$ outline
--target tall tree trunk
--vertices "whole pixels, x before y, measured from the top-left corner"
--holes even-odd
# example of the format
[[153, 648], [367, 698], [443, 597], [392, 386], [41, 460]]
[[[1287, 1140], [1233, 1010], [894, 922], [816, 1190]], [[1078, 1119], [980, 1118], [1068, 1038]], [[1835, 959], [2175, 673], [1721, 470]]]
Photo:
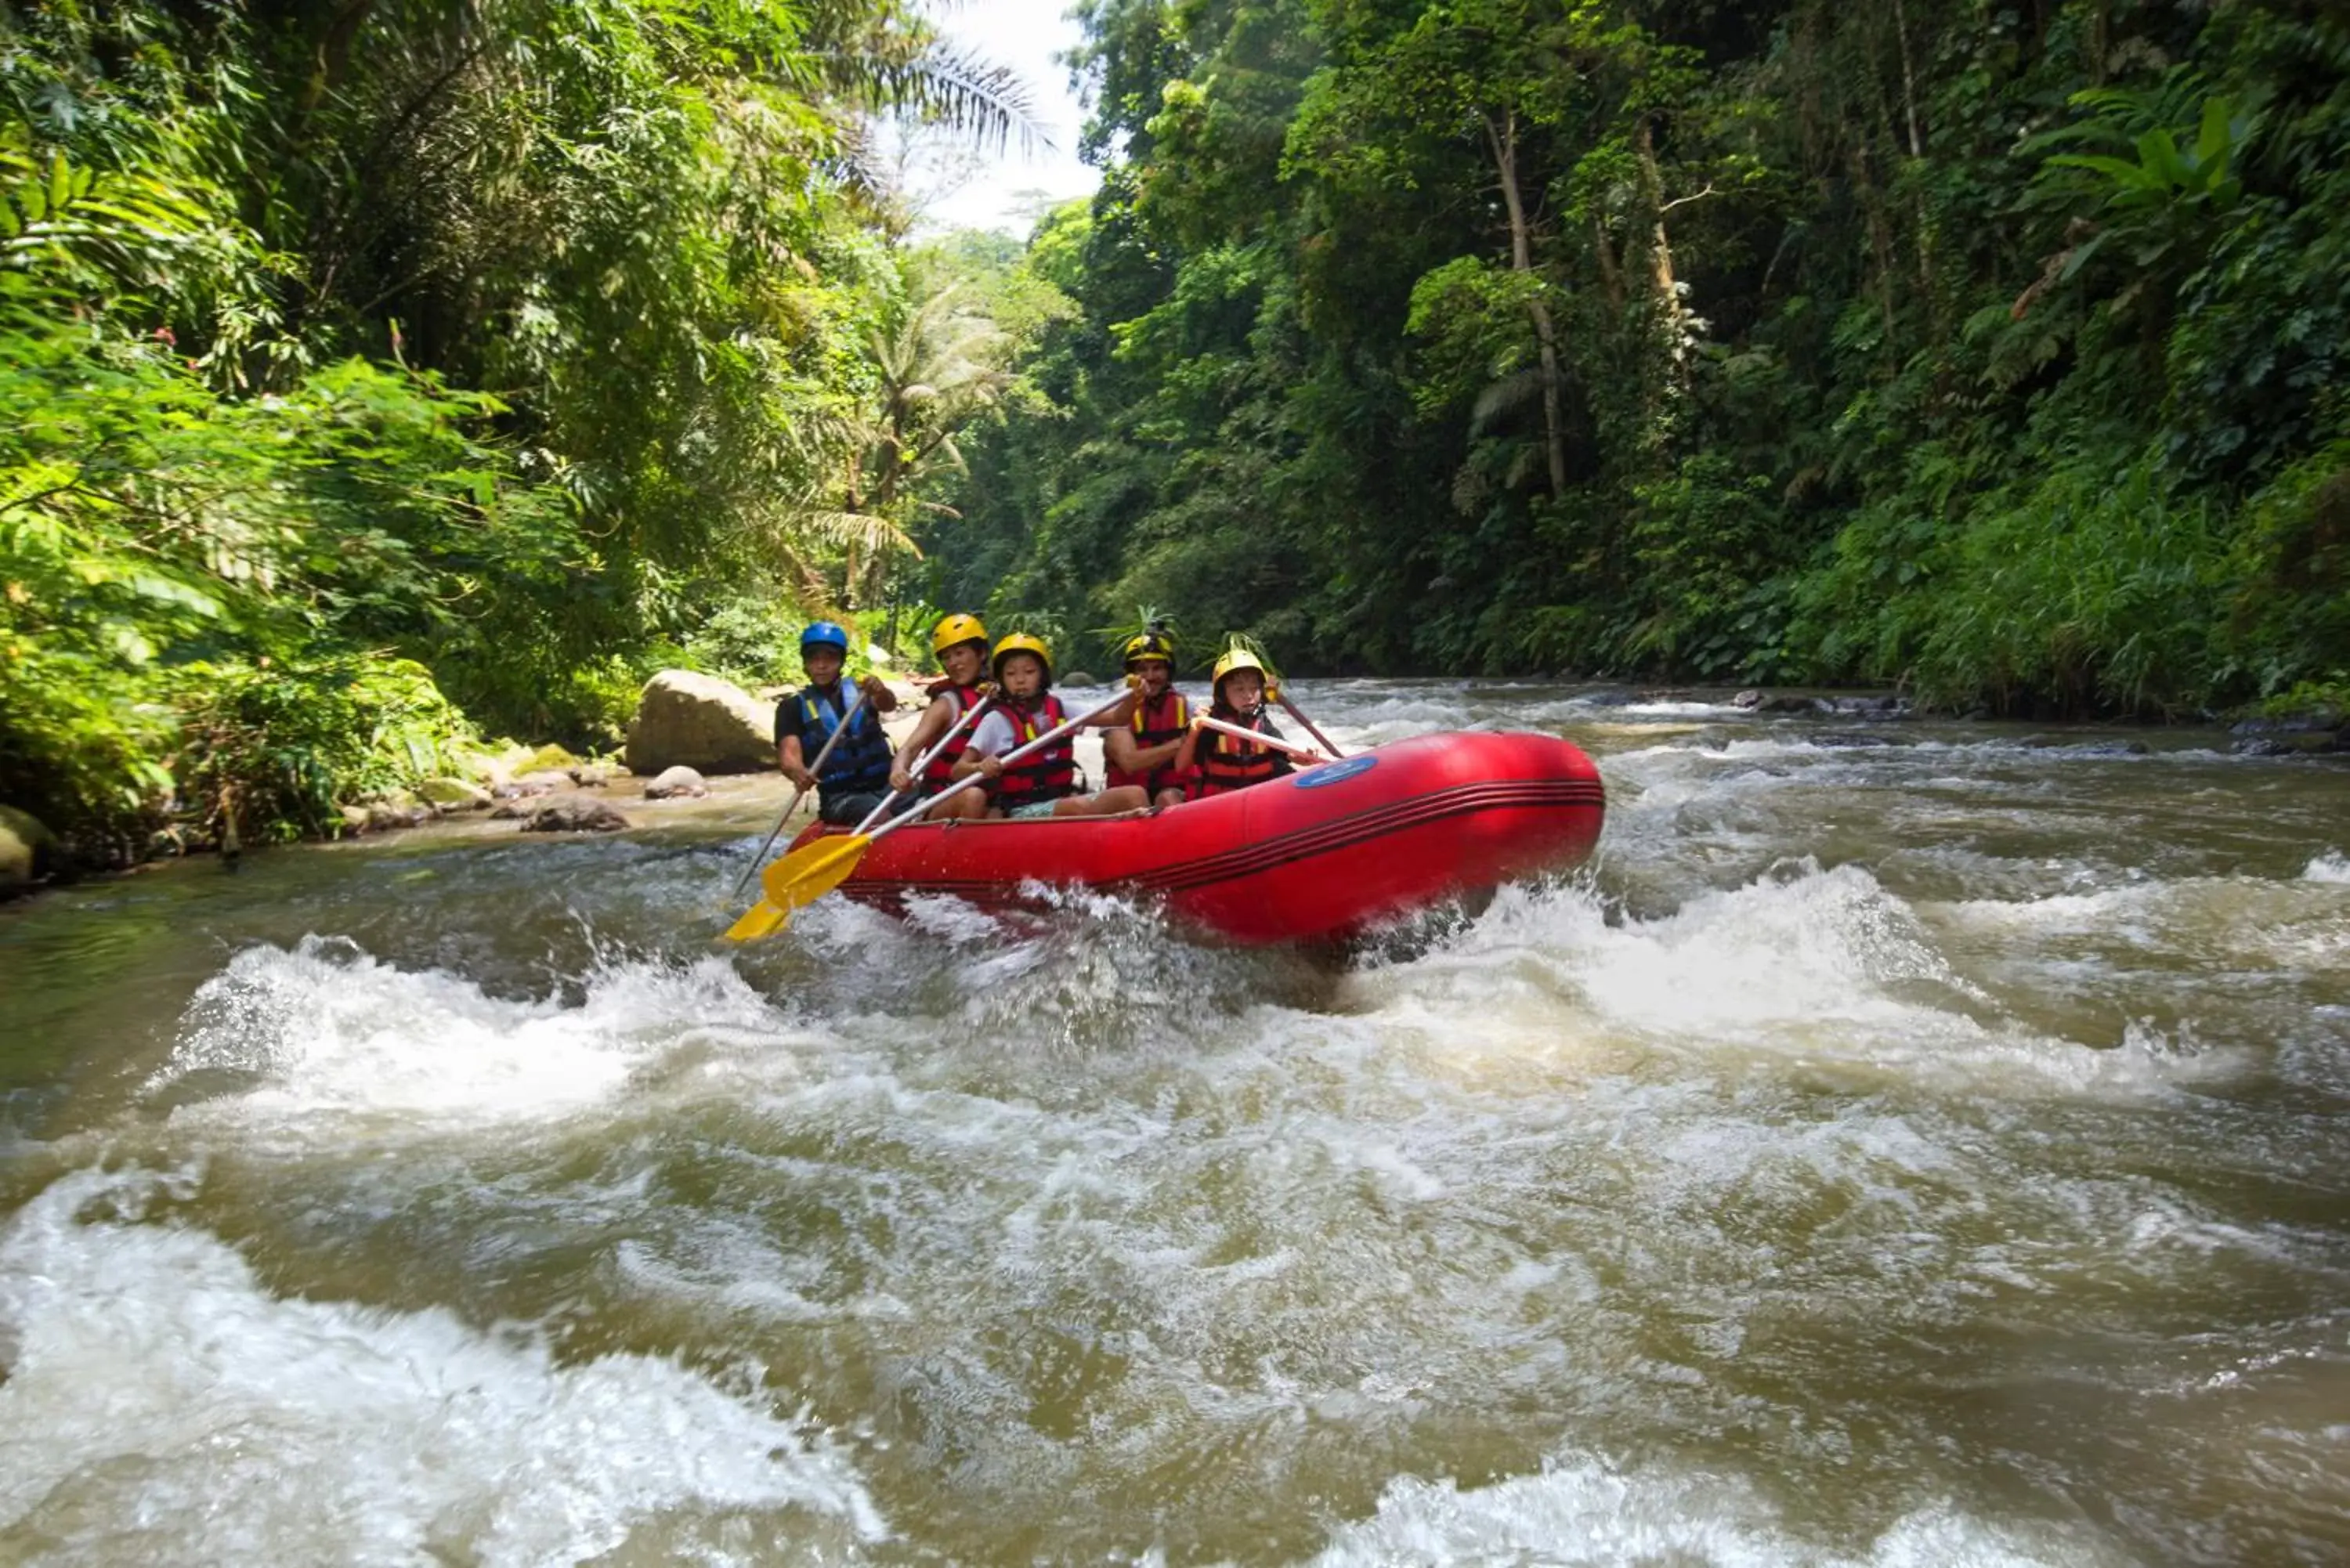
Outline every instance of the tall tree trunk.
[[[1559, 364], [1555, 323], [1545, 303], [1537, 296], [1529, 300], [1528, 310], [1537, 336], [1545, 425], [1545, 450], [1553, 496], [1562, 496], [1567, 487], [1563, 380]], [[1517, 143], [1514, 110], [1508, 110], [1499, 126], [1489, 114], [1483, 119], [1511, 227], [1513, 268], [1520, 274], [1533, 275], [1531, 230], [1519, 183], [1516, 163]]]
[[1596, 212], [1591, 220], [1593, 244], [1600, 275], [1603, 296], [1613, 312], [1619, 313], [1625, 304], [1626, 293], [1621, 270], [1605, 224]]
[[1657, 162], [1650, 122], [1645, 116], [1638, 124], [1635, 141], [1644, 191], [1653, 219], [1651, 247], [1651, 281], [1659, 317], [1666, 337], [1672, 377], [1677, 389], [1686, 369], [1686, 313], [1675, 275], [1669, 235], [1664, 214], [1666, 210], [1661, 174]]

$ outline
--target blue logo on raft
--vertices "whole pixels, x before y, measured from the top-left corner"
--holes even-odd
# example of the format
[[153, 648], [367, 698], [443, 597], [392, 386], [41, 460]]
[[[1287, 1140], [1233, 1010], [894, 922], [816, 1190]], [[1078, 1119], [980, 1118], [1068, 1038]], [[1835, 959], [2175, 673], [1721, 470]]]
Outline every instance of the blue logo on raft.
[[1342, 782], [1367, 772], [1378, 765], [1378, 757], [1363, 755], [1344, 761], [1314, 768], [1295, 781], [1295, 786], [1302, 789], [1318, 788]]

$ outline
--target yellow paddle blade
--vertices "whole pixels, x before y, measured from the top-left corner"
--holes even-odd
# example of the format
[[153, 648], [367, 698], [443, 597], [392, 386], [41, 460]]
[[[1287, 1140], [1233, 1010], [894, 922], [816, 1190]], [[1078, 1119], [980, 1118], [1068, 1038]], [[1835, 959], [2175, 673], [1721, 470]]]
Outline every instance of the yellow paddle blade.
[[788, 911], [766, 901], [764, 898], [742, 916], [723, 933], [725, 940], [736, 942], [755, 940], [771, 934], [788, 921]]
[[735, 922], [725, 934], [730, 940], [747, 941], [769, 936], [787, 924], [791, 913], [827, 893], [854, 872], [871, 839], [854, 834], [822, 839], [796, 850], [768, 866], [762, 876], [763, 898]]
[[741, 942], [760, 940], [787, 926], [791, 913], [827, 893], [854, 872], [870, 841], [864, 836], [851, 835], [823, 840], [796, 850], [767, 867], [762, 876], [763, 897], [724, 932], [726, 940]]

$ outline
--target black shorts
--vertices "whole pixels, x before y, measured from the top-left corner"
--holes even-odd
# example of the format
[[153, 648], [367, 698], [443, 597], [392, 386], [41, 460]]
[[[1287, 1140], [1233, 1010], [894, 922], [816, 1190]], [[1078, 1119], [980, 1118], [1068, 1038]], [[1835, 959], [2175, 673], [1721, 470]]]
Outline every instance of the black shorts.
[[826, 824], [855, 826], [889, 797], [887, 791], [864, 791], [844, 794], [820, 795], [818, 813], [819, 819]]

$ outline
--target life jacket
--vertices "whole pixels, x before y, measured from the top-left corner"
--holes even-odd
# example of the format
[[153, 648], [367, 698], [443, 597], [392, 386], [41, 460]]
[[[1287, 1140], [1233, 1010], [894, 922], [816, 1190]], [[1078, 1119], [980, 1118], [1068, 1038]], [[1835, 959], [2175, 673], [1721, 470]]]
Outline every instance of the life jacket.
[[[919, 783], [924, 796], [937, 794], [952, 784], [954, 764], [968, 749], [970, 732], [967, 729], [943, 746], [926, 766]], [[943, 683], [932, 689], [934, 696], [951, 695], [956, 705], [950, 721], [950, 728], [963, 719], [983, 698], [986, 690], [978, 684], [964, 687]]]
[[[1191, 717], [1187, 700], [1170, 686], [1155, 705], [1139, 700], [1132, 713], [1131, 727], [1137, 746], [1144, 749], [1180, 740], [1189, 728]], [[1181, 784], [1187, 776], [1177, 772], [1170, 760], [1141, 773], [1113, 767], [1106, 771], [1108, 787], [1144, 786], [1154, 797], [1160, 789]]]
[[[1202, 797], [1227, 793], [1262, 783], [1292, 771], [1285, 755], [1266, 747], [1214, 731], [1204, 732], [1194, 753], [1200, 775], [1199, 793]], [[1281, 735], [1262, 709], [1246, 717], [1220, 708], [1211, 710], [1212, 717], [1277, 738]]]
[[[1074, 738], [1066, 734], [1035, 754], [1006, 767], [991, 787], [997, 805], [1005, 808], [1066, 797], [1076, 792]], [[1064, 722], [1065, 713], [1058, 698], [1047, 693], [1035, 711], [1025, 710], [1006, 701], [997, 708], [1013, 727], [1016, 747], [1025, 745]]]
[[[894, 755], [879, 719], [868, 703], [859, 706], [845, 736], [833, 749], [818, 776], [819, 794], [823, 798], [887, 790]], [[847, 693], [838, 683], [828, 696], [811, 685], [798, 693], [803, 753], [811, 763], [840, 722]]]

